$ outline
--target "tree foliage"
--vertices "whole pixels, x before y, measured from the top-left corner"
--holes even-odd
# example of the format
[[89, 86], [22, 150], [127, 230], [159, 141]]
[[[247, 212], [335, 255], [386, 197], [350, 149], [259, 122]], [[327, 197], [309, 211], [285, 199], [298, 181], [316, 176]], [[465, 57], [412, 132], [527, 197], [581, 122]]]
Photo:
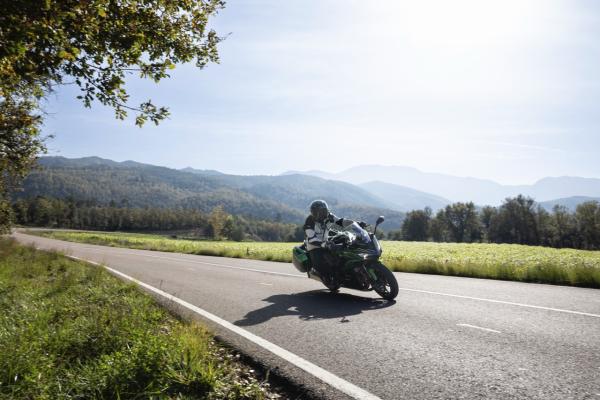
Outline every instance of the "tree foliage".
[[140, 126], [149, 121], [158, 123], [168, 116], [168, 108], [154, 105], [149, 99], [138, 105], [132, 105], [126, 89], [127, 76], [134, 75], [157, 82], [168, 77], [168, 73], [176, 64], [194, 61], [197, 67], [202, 68], [210, 62], [218, 62], [217, 45], [221, 39], [208, 25], [209, 18], [225, 5], [222, 0], [87, 0], [22, 0], [2, 2], [0, 17], [0, 225], [6, 228], [8, 221], [7, 194], [31, 166], [37, 155], [45, 149], [40, 136], [40, 126], [43, 120], [39, 102], [57, 86], [68, 83], [77, 85], [81, 91], [78, 97], [86, 108], [96, 102], [111, 107], [118, 119], [125, 119], [130, 111], [135, 113], [135, 123]]
[[219, 240], [223, 238], [224, 234], [224, 230], [227, 224], [231, 224], [231, 216], [224, 211], [224, 207], [222, 205], [218, 205], [212, 210], [209, 216], [209, 223], [212, 230], [212, 236]]
[[[12, 205], [15, 221], [18, 225], [57, 228], [82, 229], [109, 231], [148, 232], [162, 232], [187, 237], [214, 238], [214, 228], [211, 224], [211, 215], [201, 211], [179, 208], [131, 207], [121, 204], [102, 205], [98, 203], [82, 200], [39, 197], [16, 200]], [[225, 220], [219, 238], [240, 241], [246, 240], [261, 241], [302, 241], [304, 236], [301, 225], [245, 218], [241, 216], [234, 216], [224, 213]]]
[[533, 199], [519, 195], [513, 198], [507, 198], [500, 207], [485, 206], [478, 211], [472, 203], [454, 203], [438, 211], [433, 219], [427, 217], [431, 215], [428, 209], [408, 212], [401, 231], [392, 231], [387, 234], [388, 239], [395, 240], [419, 241], [430, 240], [437, 242], [471, 242], [511, 243], [547, 246], [561, 248], [567, 247], [592, 250], [600, 250], [600, 203], [596, 201], [582, 202], [573, 213], [563, 206], [555, 206], [550, 213], [535, 203]]
[[474, 202], [462, 203], [458, 202], [447, 206], [443, 211], [436, 216], [440, 223], [441, 228], [447, 232], [448, 241], [457, 242], [469, 242], [478, 241], [481, 237], [481, 227], [475, 207]]
[[600, 203], [596, 201], [588, 201], [590, 202], [585, 202], [577, 206], [575, 213], [575, 220], [581, 243], [583, 248], [593, 248], [600, 249]]
[[539, 244], [539, 237], [538, 226], [536, 223], [536, 218], [535, 201], [531, 198], [520, 195], [514, 198], [507, 198], [499, 208], [497, 213], [493, 218], [491, 222], [490, 241], [501, 243], [532, 244]]
[[95, 101], [114, 108], [117, 118], [124, 119], [129, 109], [137, 111], [136, 123], [140, 125], [149, 119], [156, 123], [168, 115], [167, 108], [154, 106], [149, 100], [136, 107], [128, 105], [129, 96], [125, 89], [126, 75], [134, 73], [157, 82], [166, 77], [175, 64], [194, 61], [200, 69], [210, 62], [218, 62], [217, 44], [220, 40], [215, 31], [208, 29], [208, 18], [225, 5], [222, 0], [193, 1], [189, 0], [91, 0], [87, 1], [71, 0], [52, 1], [23, 0], [4, 3], [0, 23], [0, 41], [3, 45], [0, 54], [0, 85], [3, 97], [12, 97], [15, 93], [23, 96], [23, 87], [34, 87], [46, 91], [71, 79], [82, 91], [80, 98], [87, 108]]
[[425, 210], [416, 210], [408, 212], [401, 228], [402, 236], [403, 240], [414, 241], [426, 241], [428, 237], [429, 225], [431, 217], [431, 209], [426, 208]]
[[41, 117], [35, 111], [37, 104], [37, 98], [2, 98], [0, 92], [0, 233], [4, 232], [10, 224], [11, 218], [8, 195], [10, 191], [14, 189], [25, 176], [31, 167], [37, 154], [44, 150], [44, 145], [39, 136]]

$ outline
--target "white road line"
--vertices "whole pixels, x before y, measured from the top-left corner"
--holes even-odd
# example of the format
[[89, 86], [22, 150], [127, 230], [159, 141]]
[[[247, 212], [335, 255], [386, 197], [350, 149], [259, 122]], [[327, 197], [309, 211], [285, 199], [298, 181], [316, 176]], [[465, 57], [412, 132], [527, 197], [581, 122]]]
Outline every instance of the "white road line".
[[[537, 309], [556, 312], [600, 318], [600, 314], [589, 313], [585, 312], [533, 305], [521, 303], [498, 300], [446, 293], [400, 287], [399, 290], [431, 294], [435, 295], [459, 298], [501, 304], [509, 305], [527, 308]], [[179, 258], [150, 255], [136, 252], [122, 252], [121, 254], [137, 255], [145, 257], [155, 258], [181, 262], [185, 262], [206, 265], [239, 270], [244, 270], [269, 274], [299, 278], [304, 278], [307, 276], [303, 274], [293, 274], [249, 268], [239, 267], [226, 265]], [[98, 253], [103, 251], [97, 250]]]
[[500, 333], [502, 332], [493, 329], [476, 326], [474, 325], [466, 324], [460, 323], [462, 324], [455, 324], [458, 326], [466, 327], [491, 332], [496, 333]]
[[89, 261], [75, 256], [67, 256], [67, 257], [103, 267], [112, 273], [130, 281], [169, 300], [177, 303], [211, 321], [235, 333], [301, 369], [316, 377], [327, 384], [339, 390], [352, 398], [359, 400], [381, 400], [380, 398], [318, 366], [304, 359], [299, 356], [284, 349], [209, 312], [159, 289], [140, 281], [121, 272], [93, 261]]
[[[550, 311], [565, 313], [588, 316], [591, 317], [600, 318], [600, 314], [596, 314], [562, 309], [512, 302], [490, 299], [468, 296], [438, 292], [414, 289], [400, 287], [399, 290], [410, 291], [459, 298], [503, 304], [529, 308], [540, 309]], [[303, 274], [293, 274], [249, 268], [239, 267], [193, 260], [185, 260], [180, 258], [159, 256], [136, 253], [127, 253], [147, 257], [183, 262], [188, 262], [198, 264], [207, 265], [231, 269], [244, 270], [269, 274], [300, 278], [304, 278], [307, 276]]]
[[540, 309], [550, 311], [565, 313], [588, 316], [591, 317], [600, 318], [599, 314], [588, 313], [570, 310], [561, 309], [548, 307], [532, 305], [520, 303], [497, 300], [475, 297], [460, 295], [429, 291], [423, 290], [404, 288], [399, 288], [399, 290], [431, 294], [443, 296], [453, 297], [481, 301], [503, 304], [516, 306], [528, 308]]

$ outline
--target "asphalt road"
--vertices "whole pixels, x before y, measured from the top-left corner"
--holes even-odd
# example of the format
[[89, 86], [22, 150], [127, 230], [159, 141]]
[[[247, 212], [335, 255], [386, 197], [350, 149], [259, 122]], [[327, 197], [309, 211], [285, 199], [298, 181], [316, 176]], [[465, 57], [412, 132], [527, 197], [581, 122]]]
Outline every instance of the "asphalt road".
[[[383, 301], [376, 294], [342, 289], [339, 295], [330, 294], [317, 282], [300, 275], [290, 264], [134, 250], [64, 242], [15, 233], [14, 237], [25, 243], [33, 243], [39, 248], [59, 250], [71, 255], [101, 263], [189, 302], [324, 369], [382, 399], [600, 399], [600, 290], [476, 279], [400, 273], [395, 273], [401, 289], [395, 303]], [[304, 397], [320, 396], [335, 399], [348, 398], [316, 378], [220, 326], [207, 322], [220, 337], [304, 386]]]

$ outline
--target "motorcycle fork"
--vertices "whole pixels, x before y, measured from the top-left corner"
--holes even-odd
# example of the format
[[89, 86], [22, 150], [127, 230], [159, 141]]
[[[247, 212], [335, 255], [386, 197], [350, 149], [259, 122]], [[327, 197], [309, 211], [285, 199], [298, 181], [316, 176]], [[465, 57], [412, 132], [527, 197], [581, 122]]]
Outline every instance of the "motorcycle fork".
[[378, 280], [378, 278], [374, 271], [368, 268], [366, 263], [364, 263], [363, 266], [363, 268], [371, 280], [376, 281]]
[[370, 276], [371, 278], [371, 274], [370, 271], [366, 268], [366, 264], [365, 263], [361, 263], [361, 264], [355, 267], [354, 266], [354, 271], [360, 278], [361, 282], [367, 289], [368, 290], [372, 290], [372, 286]]

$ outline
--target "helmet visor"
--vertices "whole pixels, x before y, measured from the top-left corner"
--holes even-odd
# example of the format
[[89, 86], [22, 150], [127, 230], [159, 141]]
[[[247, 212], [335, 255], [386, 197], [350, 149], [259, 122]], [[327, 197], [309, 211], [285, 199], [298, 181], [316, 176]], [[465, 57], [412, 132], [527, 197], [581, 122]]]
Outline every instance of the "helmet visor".
[[313, 209], [311, 213], [312, 213], [313, 217], [319, 222], [321, 222], [325, 220], [328, 215], [328, 209], [324, 207], [318, 207], [320, 208]]

